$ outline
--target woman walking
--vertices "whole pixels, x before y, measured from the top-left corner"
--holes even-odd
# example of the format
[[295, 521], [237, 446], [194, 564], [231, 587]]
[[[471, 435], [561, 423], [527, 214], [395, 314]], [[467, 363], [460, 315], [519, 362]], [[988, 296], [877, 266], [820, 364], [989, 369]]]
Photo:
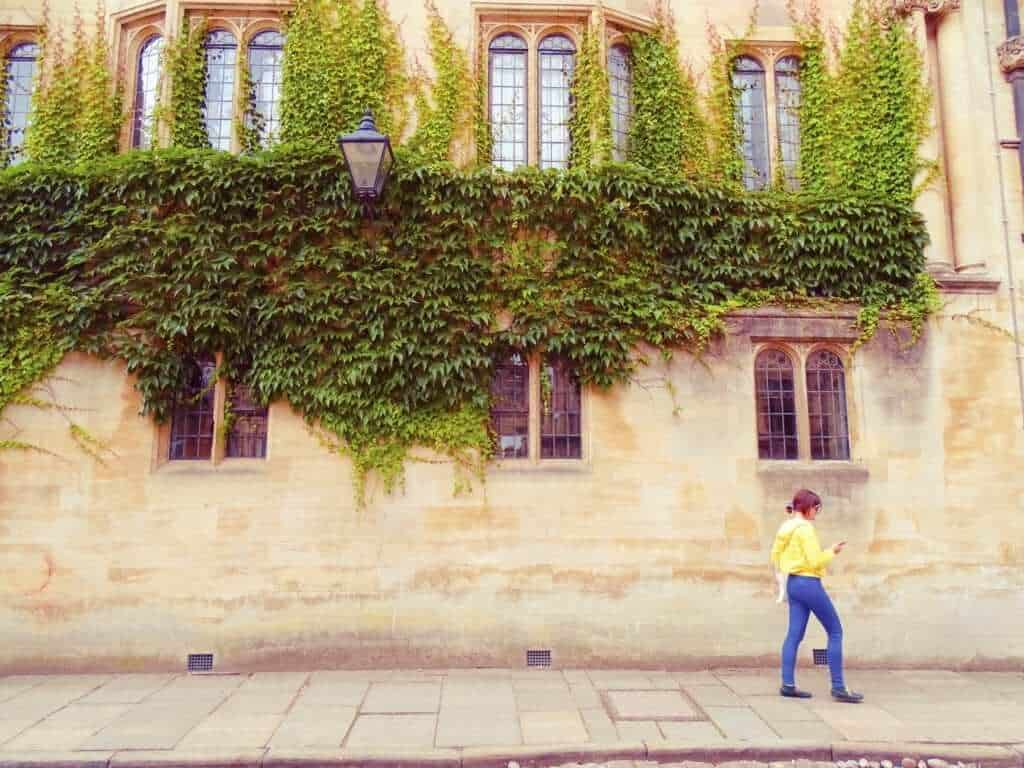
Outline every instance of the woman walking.
[[798, 647], [803, 640], [810, 613], [814, 614], [828, 634], [827, 653], [831, 679], [831, 695], [837, 701], [855, 703], [862, 701], [864, 697], [847, 689], [843, 678], [842, 644], [842, 627], [837, 613], [821, 582], [826, 567], [845, 546], [845, 542], [839, 542], [829, 549], [822, 551], [812, 522], [821, 509], [821, 498], [813, 491], [802, 489], [794, 496], [792, 504], [794, 515], [778, 530], [771, 554], [772, 564], [784, 574], [788, 574], [787, 595], [790, 608], [788, 632], [782, 648], [782, 686], [779, 693], [784, 697], [810, 698], [811, 694], [795, 687], [795, 666]]

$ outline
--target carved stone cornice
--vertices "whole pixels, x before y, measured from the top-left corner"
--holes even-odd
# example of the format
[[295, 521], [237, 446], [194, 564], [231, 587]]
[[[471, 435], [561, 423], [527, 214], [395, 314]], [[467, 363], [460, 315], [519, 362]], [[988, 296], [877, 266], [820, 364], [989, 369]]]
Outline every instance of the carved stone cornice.
[[906, 16], [918, 11], [930, 17], [940, 17], [949, 12], [960, 9], [961, 0], [893, 0], [893, 9], [896, 14]]
[[998, 47], [997, 51], [1000, 65], [1003, 72], [1007, 74], [1018, 71], [1024, 70], [1024, 36], [1016, 36], [1008, 39]]

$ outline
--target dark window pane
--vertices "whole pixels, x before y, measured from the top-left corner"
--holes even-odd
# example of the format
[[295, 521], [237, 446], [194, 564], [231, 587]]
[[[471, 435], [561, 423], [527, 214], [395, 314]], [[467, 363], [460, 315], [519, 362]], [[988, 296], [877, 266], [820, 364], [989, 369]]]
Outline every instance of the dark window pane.
[[808, 404], [810, 414], [811, 452], [812, 459], [829, 460], [849, 460], [849, 439], [846, 407], [845, 372], [841, 359], [832, 351], [822, 350], [813, 354], [808, 361], [806, 373]]
[[172, 417], [169, 458], [175, 460], [210, 459], [212, 454], [214, 382], [215, 363], [211, 360], [198, 360], [189, 363]]
[[28, 126], [32, 91], [34, 87], [36, 64], [39, 53], [38, 45], [31, 43], [25, 43], [15, 46], [9, 53], [6, 60], [6, 74], [4, 88], [5, 101], [3, 118], [7, 129], [6, 149], [8, 162], [13, 165], [23, 160], [23, 147], [25, 132]]
[[512, 34], [504, 34], [494, 39], [489, 46], [489, 87], [490, 119], [492, 130], [492, 164], [505, 170], [513, 170], [527, 163], [527, 100], [526, 43], [519, 37]]
[[629, 50], [624, 45], [614, 45], [608, 51], [608, 70], [611, 104], [611, 121], [613, 144], [613, 159], [620, 162], [626, 160], [628, 153], [628, 141], [632, 112], [632, 74]]
[[158, 99], [159, 69], [163, 42], [161, 36], [153, 36], [146, 41], [140, 49], [136, 75], [133, 117], [132, 146], [136, 148], [147, 149], [153, 145], [153, 129], [154, 115]]
[[253, 37], [249, 45], [249, 65], [251, 113], [249, 117], [250, 126], [259, 133], [261, 146], [267, 147], [276, 142], [279, 136], [280, 126], [280, 101], [284, 36], [278, 31], [265, 31]]
[[783, 351], [770, 349], [760, 353], [755, 362], [755, 390], [757, 413], [759, 457], [763, 459], [797, 459], [797, 430], [793, 367], [789, 357]]
[[214, 30], [207, 35], [205, 43], [206, 61], [206, 90], [204, 106], [204, 116], [209, 144], [215, 149], [230, 150], [234, 117], [234, 86], [237, 58], [237, 44], [233, 35], [225, 30]]
[[261, 406], [255, 401], [249, 388], [241, 384], [232, 384], [230, 390], [230, 428], [227, 438], [225, 456], [235, 458], [265, 458], [266, 454], [268, 410], [265, 406]]
[[564, 35], [551, 35], [544, 39], [539, 46], [539, 86], [540, 90], [539, 125], [540, 168], [568, 168], [570, 141], [569, 126], [571, 111], [571, 92], [575, 55], [573, 43]]
[[495, 455], [499, 458], [527, 458], [529, 449], [528, 439], [529, 409], [529, 364], [520, 353], [515, 353], [497, 365], [492, 383], [492, 396], [491, 417], [492, 429], [495, 435]]
[[765, 73], [759, 62], [748, 56], [740, 56], [733, 63], [732, 85], [735, 91], [736, 119], [742, 136], [742, 153], [744, 161], [743, 181], [746, 188], [752, 190], [764, 189], [769, 180], [769, 156], [766, 112]]
[[560, 357], [551, 355], [543, 361], [541, 388], [541, 458], [572, 458], [577, 459], [582, 457], [581, 422], [581, 387], [569, 362]]

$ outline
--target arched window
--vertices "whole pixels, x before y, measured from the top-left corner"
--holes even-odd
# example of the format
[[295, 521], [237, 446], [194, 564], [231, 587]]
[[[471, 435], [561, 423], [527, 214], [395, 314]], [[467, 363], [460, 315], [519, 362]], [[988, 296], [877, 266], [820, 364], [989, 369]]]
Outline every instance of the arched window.
[[571, 112], [571, 89], [575, 56], [575, 47], [571, 40], [564, 35], [556, 34], [543, 38], [538, 49], [540, 82], [539, 117], [540, 168], [567, 168], [571, 143], [569, 128]]
[[581, 421], [582, 405], [581, 386], [575, 371], [569, 361], [556, 355], [549, 355], [542, 361], [541, 382], [541, 459], [565, 458], [578, 459], [582, 457], [582, 425]]
[[742, 137], [742, 152], [744, 163], [743, 181], [746, 188], [753, 190], [762, 189], [767, 185], [769, 178], [768, 128], [766, 116], [765, 72], [760, 62], [749, 56], [739, 56], [733, 62], [732, 84], [735, 91], [736, 117]]
[[231, 150], [234, 116], [235, 79], [237, 56], [237, 42], [233, 34], [226, 30], [218, 29], [208, 33], [205, 41], [206, 67], [206, 87], [204, 105], [204, 117], [207, 135], [210, 146], [216, 149]]
[[842, 360], [833, 351], [819, 350], [811, 355], [807, 362], [806, 375], [811, 448], [811, 459], [849, 460], [849, 437], [846, 404], [845, 375]]
[[775, 93], [779, 150], [783, 173], [787, 188], [796, 190], [799, 185], [798, 172], [800, 145], [800, 136], [799, 113], [801, 101], [800, 78], [800, 60], [795, 56], [784, 56], [777, 61], [775, 67]]
[[214, 432], [214, 376], [216, 365], [212, 359], [190, 360], [186, 365], [185, 374], [172, 417], [169, 453], [170, 460], [207, 460], [211, 458]]
[[23, 43], [12, 48], [6, 57], [6, 72], [4, 90], [4, 124], [6, 128], [6, 156], [9, 163], [14, 164], [22, 160], [25, 131], [28, 125], [36, 67], [39, 51], [38, 46], [33, 43]]
[[777, 349], [767, 349], [758, 354], [755, 363], [755, 384], [757, 413], [759, 458], [793, 460], [798, 458], [798, 438], [793, 365], [788, 355]]
[[494, 165], [505, 170], [512, 170], [527, 163], [527, 46], [523, 39], [513, 34], [502, 34], [494, 39], [489, 45], [489, 85], [490, 119], [492, 130], [492, 161]]
[[277, 31], [265, 31], [254, 36], [249, 44], [249, 74], [251, 87], [252, 125], [259, 133], [261, 145], [265, 147], [275, 142], [279, 136], [280, 122], [280, 113], [279, 109], [282, 77], [283, 35]]
[[136, 76], [132, 136], [132, 144], [133, 148], [148, 149], [154, 144], [153, 120], [158, 98], [159, 72], [163, 41], [159, 35], [153, 35], [140, 47]]
[[496, 364], [492, 387], [491, 423], [496, 440], [495, 455], [499, 459], [522, 458], [529, 458], [529, 389], [530, 385], [529, 362], [521, 353], [515, 353]]
[[611, 103], [611, 123], [613, 143], [613, 160], [622, 162], [627, 158], [629, 131], [632, 113], [632, 75], [629, 49], [622, 45], [614, 45], [608, 51], [608, 69]]

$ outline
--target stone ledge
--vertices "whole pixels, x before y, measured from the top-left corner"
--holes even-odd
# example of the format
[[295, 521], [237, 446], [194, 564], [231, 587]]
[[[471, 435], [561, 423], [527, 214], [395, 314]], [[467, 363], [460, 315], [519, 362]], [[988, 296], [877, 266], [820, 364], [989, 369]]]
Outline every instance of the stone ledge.
[[10, 752], [2, 751], [0, 755], [0, 768], [107, 768], [114, 753], [109, 751], [95, 752]]
[[126, 750], [115, 752], [109, 762], [109, 768], [176, 768], [181, 765], [190, 768], [260, 768], [264, 758], [265, 750], [261, 748], [232, 750], [218, 749], [176, 750]]
[[722, 763], [742, 761], [760, 762], [806, 760], [825, 762], [832, 761], [832, 745], [814, 742], [781, 740], [769, 742], [752, 741], [739, 744], [731, 744], [719, 742], [707, 743], [647, 742], [647, 760], [663, 762], [689, 762]]
[[272, 749], [263, 757], [262, 768], [459, 768], [461, 760], [459, 750], [438, 748], [373, 750], [369, 749], [339, 749], [328, 750], [298, 750]]
[[996, 292], [1001, 284], [1001, 280], [983, 275], [945, 274], [935, 274], [933, 278], [939, 290], [948, 293], [965, 293], [986, 294]]
[[768, 475], [775, 475], [785, 477], [804, 474], [812, 476], [819, 476], [826, 474], [848, 480], [867, 481], [871, 475], [866, 465], [857, 462], [822, 460], [774, 460], [758, 459], [756, 471], [759, 476]]
[[567, 763], [587, 763], [608, 762], [618, 760], [639, 760], [646, 759], [647, 749], [643, 742], [622, 742], [605, 744], [542, 745], [501, 748], [466, 748], [462, 750], [462, 768], [507, 768], [509, 761], [515, 761], [523, 768], [541, 768]]

